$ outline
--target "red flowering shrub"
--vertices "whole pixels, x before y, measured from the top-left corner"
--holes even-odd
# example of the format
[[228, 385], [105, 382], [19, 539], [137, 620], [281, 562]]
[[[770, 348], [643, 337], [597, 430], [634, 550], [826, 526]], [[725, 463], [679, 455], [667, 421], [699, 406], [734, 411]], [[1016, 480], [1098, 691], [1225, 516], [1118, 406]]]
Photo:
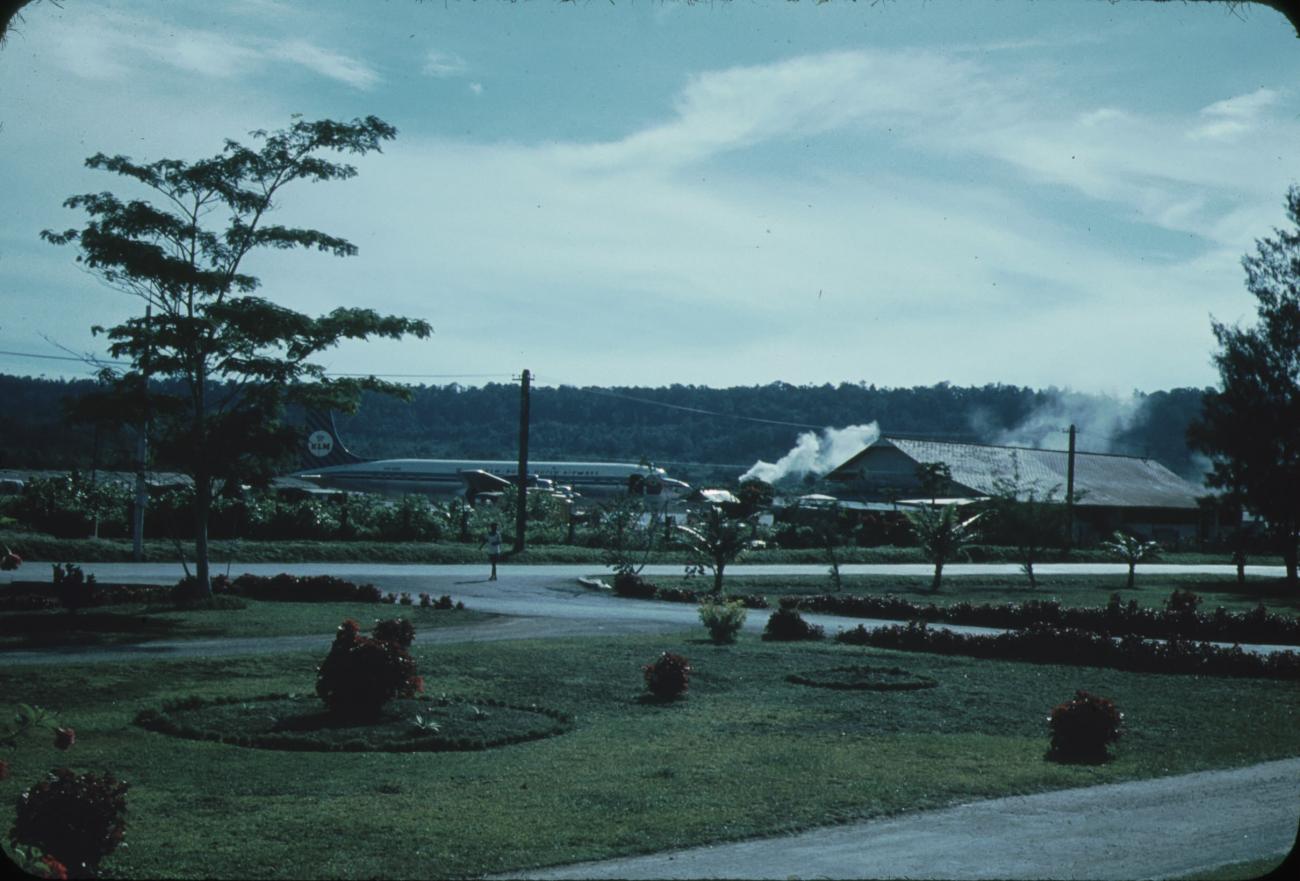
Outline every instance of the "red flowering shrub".
[[332, 714], [349, 719], [374, 718], [388, 701], [398, 697], [413, 697], [420, 689], [415, 662], [406, 651], [414, 635], [414, 628], [403, 619], [376, 622], [373, 638], [361, 637], [355, 620], [347, 619], [338, 628], [331, 650], [317, 670], [316, 692]]
[[681, 696], [688, 688], [691, 669], [686, 657], [670, 652], [664, 652], [658, 659], [642, 668], [647, 689], [657, 698], [671, 700]]
[[1051, 735], [1050, 757], [1060, 760], [1089, 761], [1105, 760], [1108, 756], [1107, 746], [1120, 738], [1123, 715], [1111, 700], [1095, 696], [1080, 689], [1074, 699], [1056, 706], [1048, 718]]
[[22, 793], [18, 799], [15, 820], [9, 836], [12, 844], [36, 847], [77, 875], [93, 874], [102, 860], [114, 851], [123, 839], [126, 809], [125, 796], [129, 784], [117, 780], [110, 775], [78, 774], [65, 768], [51, 772], [45, 780]]
[[405, 649], [411, 645], [414, 639], [415, 633], [414, 627], [411, 622], [404, 618], [377, 620], [372, 633], [373, 637], [377, 640], [395, 642]]

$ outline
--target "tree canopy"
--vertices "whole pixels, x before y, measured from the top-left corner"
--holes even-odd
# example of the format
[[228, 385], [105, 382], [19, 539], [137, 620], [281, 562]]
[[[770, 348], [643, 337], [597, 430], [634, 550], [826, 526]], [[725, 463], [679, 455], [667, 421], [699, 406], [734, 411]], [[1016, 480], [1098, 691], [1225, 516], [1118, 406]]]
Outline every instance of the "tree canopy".
[[1210, 456], [1215, 466], [1207, 482], [1240, 496], [1246, 508], [1266, 521], [1286, 565], [1288, 584], [1297, 585], [1297, 545], [1300, 540], [1300, 405], [1300, 186], [1290, 187], [1285, 202], [1292, 229], [1275, 229], [1273, 236], [1256, 241], [1255, 253], [1243, 257], [1247, 289], [1256, 300], [1257, 324], [1245, 328], [1211, 321], [1220, 349], [1213, 357], [1221, 378], [1220, 388], [1206, 395], [1201, 419], [1190, 427], [1189, 439]]
[[[353, 166], [323, 158], [328, 152], [361, 155], [378, 150], [397, 133], [391, 125], [373, 116], [348, 122], [294, 120], [287, 129], [250, 133], [260, 144], [254, 149], [228, 139], [218, 155], [192, 162], [169, 158], [141, 164], [125, 156], [97, 153], [85, 165], [130, 179], [150, 194], [148, 198], [125, 200], [109, 192], [71, 196], [64, 204], [89, 215], [84, 228], [42, 232], [42, 238], [56, 245], [74, 244], [81, 250], [77, 260], [110, 286], [139, 297], [147, 304], [146, 314], [94, 332], [107, 334], [111, 356], [130, 361], [129, 371], [110, 375], [115, 406], [135, 395], [141, 406], [121, 406], [125, 413], [153, 412], [161, 426], [160, 458], [194, 478], [196, 497], [195, 548], [198, 582], [207, 590], [207, 521], [214, 485], [241, 481], [246, 475], [266, 475], [294, 446], [296, 434], [279, 421], [286, 402], [352, 411], [363, 389], [404, 394], [405, 388], [373, 379], [332, 379], [310, 358], [346, 339], [426, 337], [433, 331], [425, 321], [382, 315], [365, 308], [341, 307], [315, 319], [258, 295], [259, 279], [244, 270], [245, 257], [259, 249], [310, 248], [337, 256], [351, 256], [358, 250], [350, 242], [317, 230], [274, 225], [266, 221], [282, 189], [290, 184], [348, 179], [357, 173]], [[113, 409], [93, 400], [83, 406], [88, 413]], [[152, 385], [152, 376], [173, 380], [172, 385]]]

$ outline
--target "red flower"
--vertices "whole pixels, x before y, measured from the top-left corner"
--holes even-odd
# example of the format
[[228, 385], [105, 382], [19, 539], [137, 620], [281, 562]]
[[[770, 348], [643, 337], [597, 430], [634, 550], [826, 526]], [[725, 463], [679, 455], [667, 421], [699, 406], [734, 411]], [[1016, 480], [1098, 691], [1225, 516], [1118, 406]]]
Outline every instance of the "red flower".
[[54, 746], [61, 750], [66, 750], [72, 746], [75, 742], [76, 737], [74, 728], [56, 728]]
[[414, 690], [419, 693], [424, 691], [424, 681], [422, 676], [415, 676], [413, 682]]
[[0, 780], [8, 779], [10, 775], [10, 766], [6, 760], [0, 760]]
[[40, 862], [42, 865], [42, 877], [49, 879], [57, 879], [57, 881], [67, 881], [68, 877], [66, 868], [59, 860], [49, 854], [42, 856]]

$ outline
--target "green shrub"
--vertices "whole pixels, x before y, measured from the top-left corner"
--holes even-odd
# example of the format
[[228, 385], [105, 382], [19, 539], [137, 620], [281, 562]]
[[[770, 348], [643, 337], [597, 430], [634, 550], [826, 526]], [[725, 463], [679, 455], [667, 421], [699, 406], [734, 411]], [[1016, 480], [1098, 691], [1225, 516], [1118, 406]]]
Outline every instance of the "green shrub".
[[316, 692], [333, 715], [347, 719], [372, 719], [378, 715], [384, 704], [396, 697], [412, 698], [423, 689], [423, 682], [417, 674], [416, 663], [406, 651], [415, 635], [413, 627], [403, 619], [377, 622], [371, 639], [360, 637], [357, 621], [346, 619], [338, 629], [331, 650], [317, 670]]
[[824, 629], [820, 626], [811, 624], [803, 619], [796, 607], [799, 598], [793, 597], [782, 597], [780, 604], [780, 608], [769, 617], [762, 638], [766, 641], [786, 641], [819, 640], [825, 637]]
[[1111, 700], [1092, 695], [1083, 690], [1078, 690], [1074, 699], [1057, 705], [1048, 717], [1051, 736], [1049, 757], [1061, 761], [1103, 761], [1108, 757], [1107, 746], [1120, 738], [1123, 715]]
[[46, 779], [19, 795], [14, 825], [9, 834], [13, 844], [36, 847], [57, 859], [76, 875], [93, 875], [101, 861], [115, 850], [123, 838], [126, 811], [125, 796], [129, 784], [117, 780], [110, 775], [80, 774], [64, 768], [49, 773]]
[[709, 632], [712, 640], [716, 643], [722, 644], [734, 642], [746, 619], [747, 612], [743, 603], [737, 600], [718, 602], [706, 597], [699, 605], [699, 617]]
[[655, 697], [664, 700], [672, 700], [686, 692], [689, 686], [690, 665], [686, 658], [680, 655], [666, 651], [653, 662], [642, 667], [646, 687]]

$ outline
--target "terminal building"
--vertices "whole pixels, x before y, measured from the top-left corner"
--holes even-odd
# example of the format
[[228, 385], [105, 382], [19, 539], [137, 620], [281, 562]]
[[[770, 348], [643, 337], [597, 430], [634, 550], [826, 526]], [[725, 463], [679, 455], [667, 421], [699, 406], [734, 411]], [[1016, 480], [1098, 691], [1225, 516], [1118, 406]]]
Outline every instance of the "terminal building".
[[[923, 487], [917, 467], [923, 464], [943, 463], [951, 474], [951, 483], [937, 492], [939, 502], [966, 502], [997, 495], [1001, 486], [1013, 481], [1024, 497], [1032, 491], [1039, 500], [1050, 494], [1057, 499], [1066, 500], [1070, 453], [1066, 451], [910, 439], [884, 435], [826, 475], [826, 480], [839, 484], [838, 498], [870, 502], [911, 503], [930, 501], [931, 491]], [[1199, 501], [1208, 491], [1180, 477], [1153, 459], [1076, 451], [1074, 457], [1074, 541], [1088, 543], [1121, 530], [1175, 547], [1211, 537], [1217, 526]]]

